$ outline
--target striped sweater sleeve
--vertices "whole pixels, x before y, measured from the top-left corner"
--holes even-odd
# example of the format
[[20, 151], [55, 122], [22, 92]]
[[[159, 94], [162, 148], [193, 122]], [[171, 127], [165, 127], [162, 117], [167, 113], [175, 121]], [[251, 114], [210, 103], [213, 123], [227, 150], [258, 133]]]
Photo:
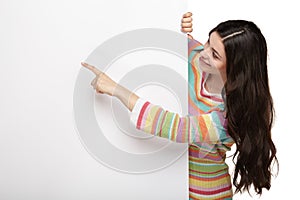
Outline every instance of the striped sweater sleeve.
[[209, 113], [195, 116], [185, 116], [181, 117], [179, 114], [168, 111], [159, 106], [151, 104], [151, 103], [140, 98], [132, 110], [131, 116], [131, 120], [134, 124], [136, 128], [150, 134], [161, 137], [166, 138], [172, 141], [180, 143], [189, 143], [189, 144], [197, 142], [216, 143], [220, 143], [224, 139], [228, 138], [226, 131], [226, 122], [223, 115], [222, 111], [218, 110], [213, 111]]

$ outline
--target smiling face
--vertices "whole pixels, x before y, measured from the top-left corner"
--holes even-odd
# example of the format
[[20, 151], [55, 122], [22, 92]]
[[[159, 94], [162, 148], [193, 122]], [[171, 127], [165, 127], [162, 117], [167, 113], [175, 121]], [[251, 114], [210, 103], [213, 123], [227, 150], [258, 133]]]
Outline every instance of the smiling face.
[[212, 32], [210, 35], [209, 39], [204, 46], [204, 50], [200, 52], [199, 63], [199, 67], [205, 72], [212, 74], [218, 74], [222, 76], [226, 75], [226, 56], [224, 46], [222, 39], [217, 32]]

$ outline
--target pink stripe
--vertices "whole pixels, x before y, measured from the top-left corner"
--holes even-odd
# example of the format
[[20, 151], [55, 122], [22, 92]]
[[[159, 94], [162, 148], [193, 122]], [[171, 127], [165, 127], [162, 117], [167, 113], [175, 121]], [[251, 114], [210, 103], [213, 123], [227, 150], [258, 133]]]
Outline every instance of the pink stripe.
[[138, 119], [137, 124], [136, 128], [137, 126], [137, 129], [141, 129], [141, 124], [143, 117], [145, 111], [147, 107], [150, 103], [148, 102], [146, 102], [143, 106], [140, 113]]
[[227, 191], [231, 191], [231, 187], [229, 184], [229, 186], [222, 188], [212, 191], [206, 191], [194, 189], [190, 187], [189, 190], [192, 192], [203, 195], [213, 195], [223, 192]]

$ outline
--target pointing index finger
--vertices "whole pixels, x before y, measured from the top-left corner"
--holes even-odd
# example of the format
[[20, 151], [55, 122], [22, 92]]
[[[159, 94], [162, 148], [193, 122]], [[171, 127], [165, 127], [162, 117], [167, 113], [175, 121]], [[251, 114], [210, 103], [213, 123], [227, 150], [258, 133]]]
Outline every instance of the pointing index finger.
[[100, 75], [98, 74], [103, 73], [95, 67], [84, 62], [81, 62], [81, 65], [92, 71], [95, 75]]

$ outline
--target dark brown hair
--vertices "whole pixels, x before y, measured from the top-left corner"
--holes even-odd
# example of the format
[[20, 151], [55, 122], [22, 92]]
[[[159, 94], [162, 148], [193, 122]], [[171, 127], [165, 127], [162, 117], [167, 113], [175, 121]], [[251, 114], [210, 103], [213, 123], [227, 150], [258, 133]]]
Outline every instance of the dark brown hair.
[[230, 20], [219, 24], [218, 26], [211, 30], [210, 34], [215, 31], [220, 35], [223, 40], [227, 60], [226, 69], [227, 80], [225, 84], [225, 103], [228, 132], [235, 142], [237, 148], [233, 158], [236, 159], [233, 183], [236, 187], [236, 192], [249, 191], [250, 186], [253, 184], [256, 193], [261, 194], [264, 187], [269, 190], [271, 186], [272, 166], [273, 160], [278, 164], [276, 156], [276, 149], [271, 137], [271, 131], [274, 115], [273, 101], [269, 89], [267, 65], [267, 46], [266, 41], [259, 28], [252, 22], [241, 20]]

